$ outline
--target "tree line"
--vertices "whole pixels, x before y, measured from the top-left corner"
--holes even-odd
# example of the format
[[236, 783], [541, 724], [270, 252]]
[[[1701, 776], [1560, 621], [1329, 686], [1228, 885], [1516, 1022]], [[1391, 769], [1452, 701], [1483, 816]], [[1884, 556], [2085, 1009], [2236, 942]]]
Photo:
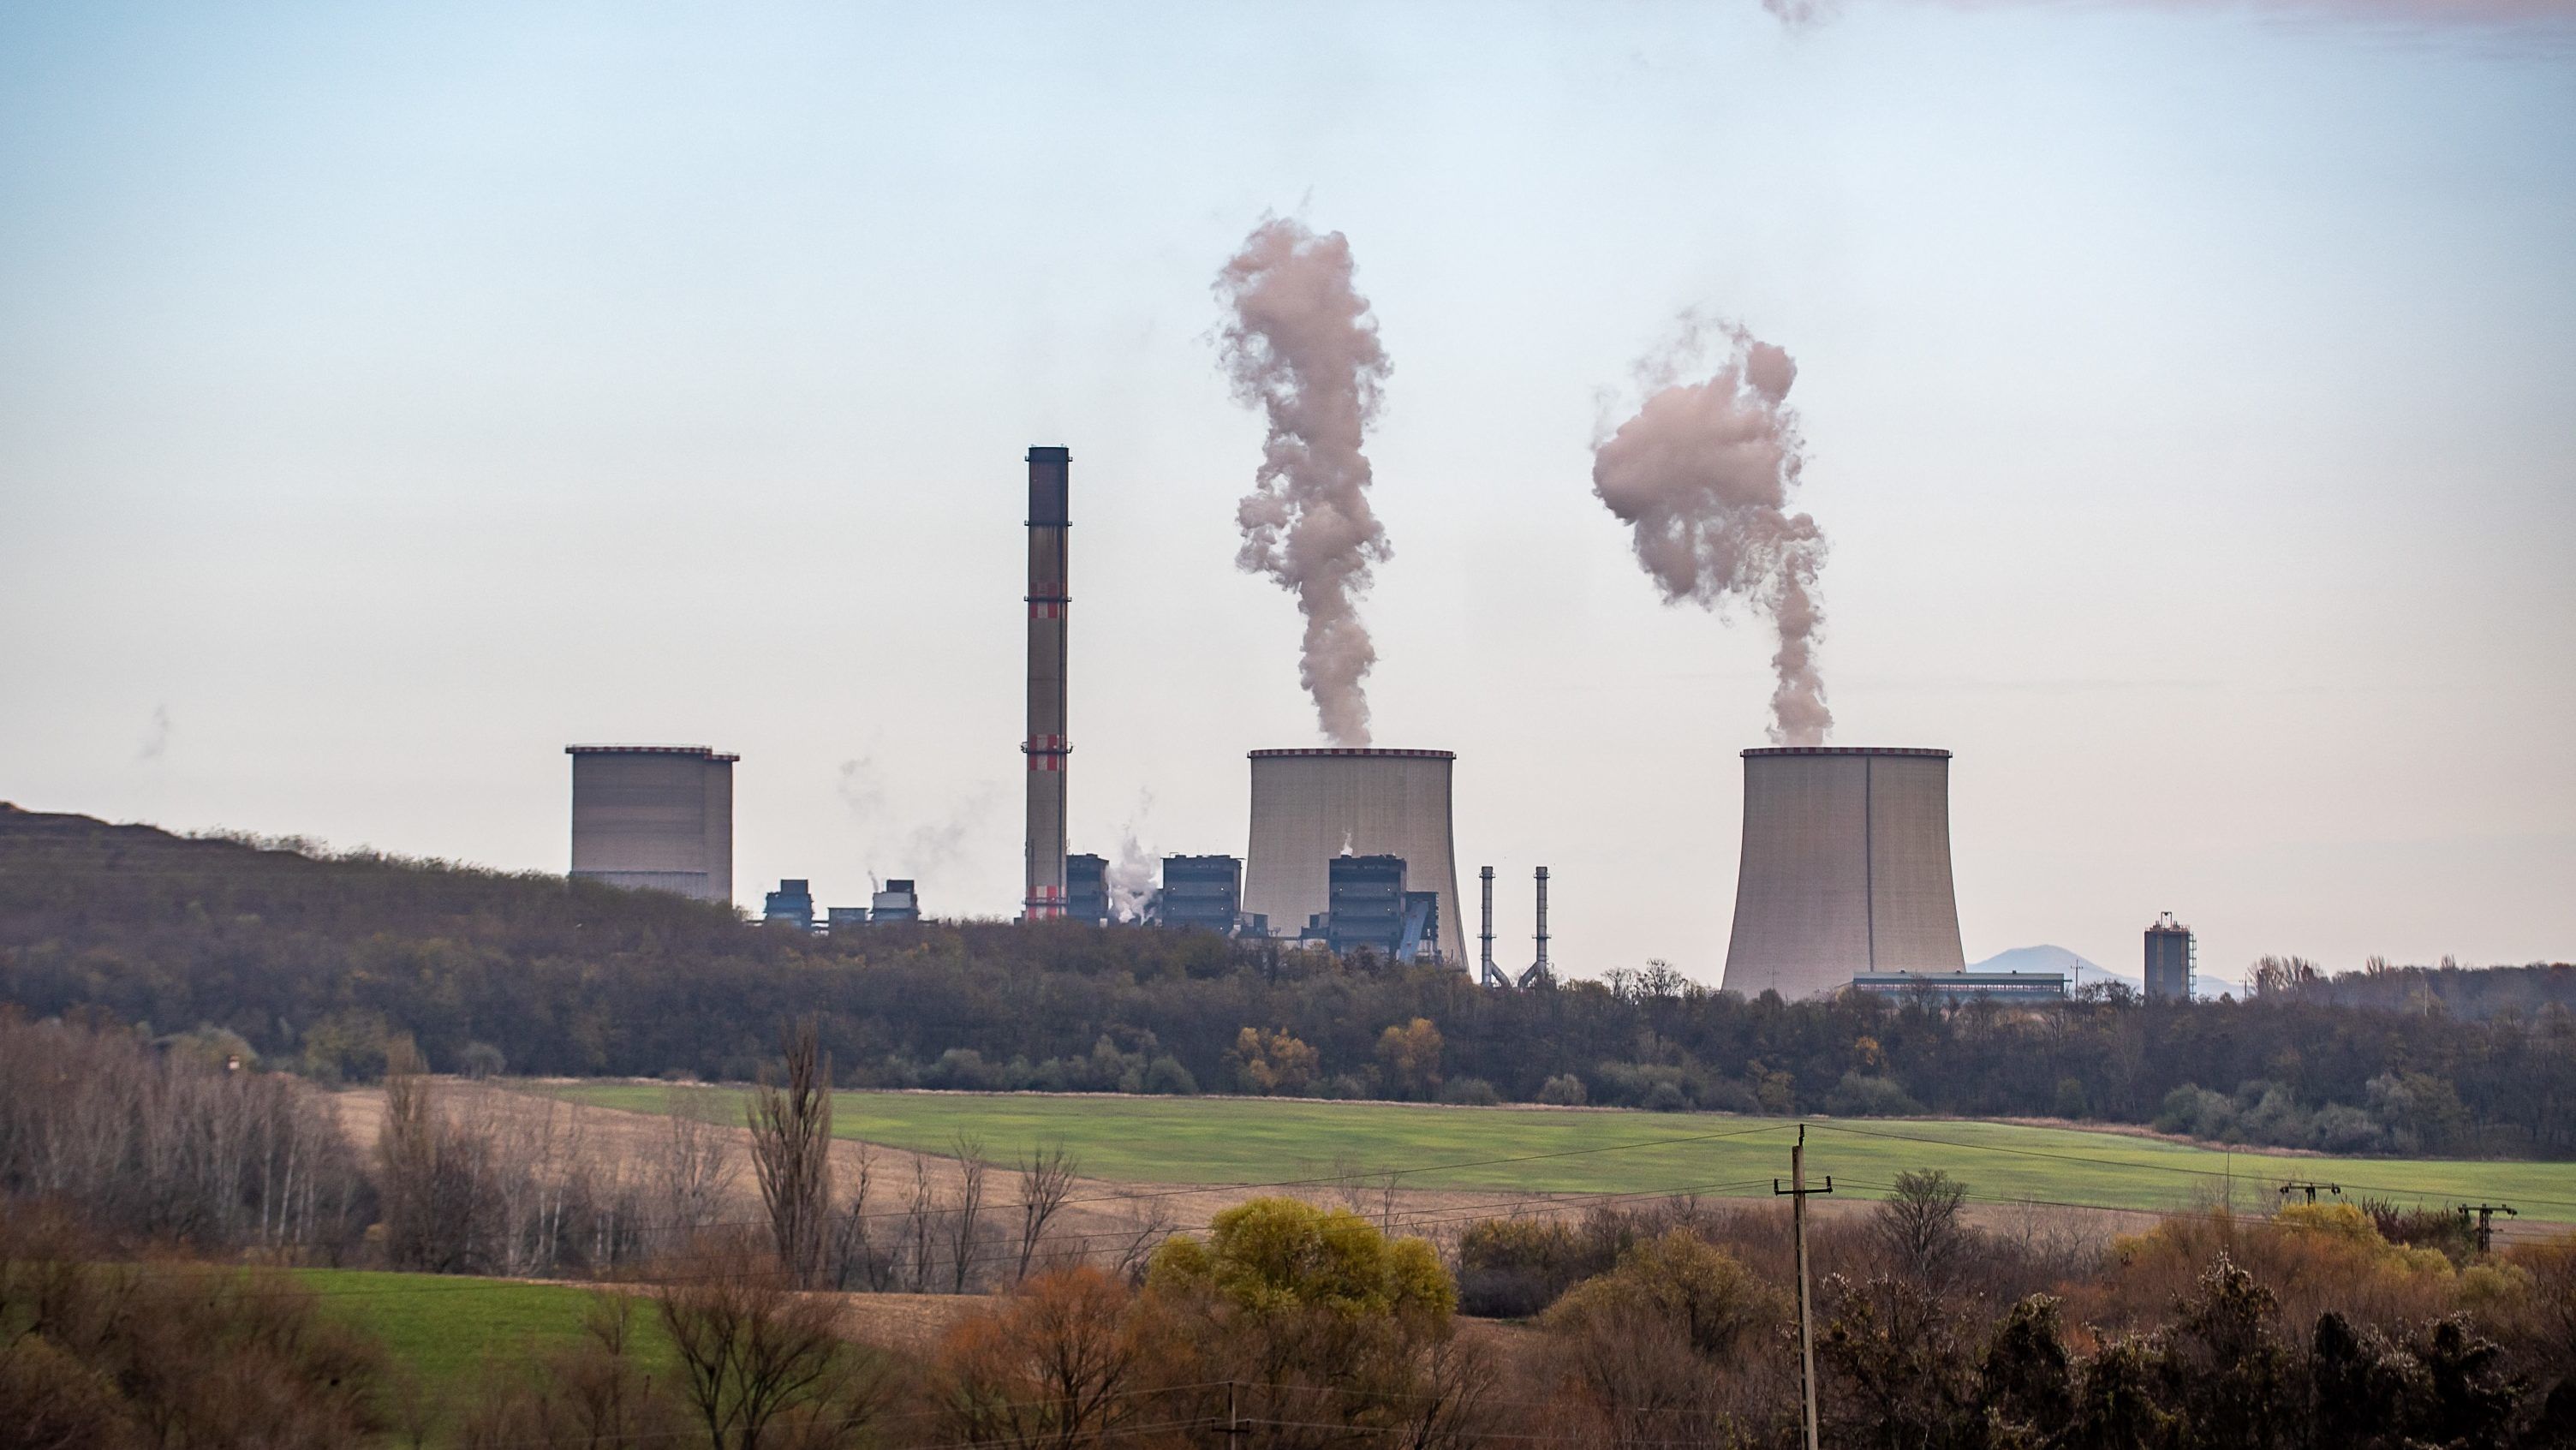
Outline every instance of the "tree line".
[[[1134, 1441], [1169, 1450], [1337, 1450], [1341, 1447], [1785, 1450], [1802, 1443], [1793, 1256], [1782, 1206], [1624, 1198], [1443, 1228], [1437, 1211], [1369, 1218], [1351, 1207], [1272, 1196], [1244, 1202], [1122, 1264], [1080, 1254], [1004, 1276], [928, 1341], [872, 1350], [866, 1301], [806, 1292], [828, 1276], [830, 1180], [801, 1155], [826, 1122], [819, 1056], [793, 1038], [750, 1122], [765, 1217], [709, 1224], [605, 1278], [579, 1339], [548, 1351], [495, 1358], [449, 1399], [431, 1400], [380, 1342], [284, 1274], [174, 1254], [82, 1222], [81, 1204], [18, 1198], [0, 1221], [0, 1443], [80, 1450], [181, 1445], [631, 1447], [1091, 1450]], [[1827, 1444], [1955, 1450], [2405, 1450], [2576, 1446], [2576, 1240], [2517, 1244], [2495, 1253], [2406, 1242], [2353, 1204], [2294, 1205], [2262, 1219], [2211, 1208], [2110, 1240], [2095, 1217], [2034, 1205], [1979, 1223], [1968, 1184], [1928, 1170], [1901, 1174], [1884, 1202], [1812, 1225], [1817, 1394]], [[405, 1129], [389, 1116], [374, 1169], [388, 1214], [396, 1212]], [[1521, 1316], [1516, 1336], [1470, 1331], [1462, 1311]]]
[[2363, 983], [2290, 972], [2244, 1002], [2149, 1003], [2101, 990], [2062, 1005], [1957, 1008], [1860, 996], [1793, 1003], [1713, 991], [1657, 964], [1525, 992], [1485, 990], [1458, 973], [1154, 929], [963, 922], [886, 925], [829, 938], [742, 922], [730, 909], [588, 883], [241, 840], [182, 839], [154, 829], [0, 810], [0, 997], [38, 1018], [82, 1010], [326, 1080], [376, 1080], [406, 1043], [435, 1070], [750, 1080], [782, 1021], [813, 1018], [840, 1085], [1574, 1102], [1773, 1113], [2047, 1116], [2160, 1126], [2212, 1138], [2347, 1152], [2565, 1156], [2576, 1151], [2576, 1017], [2558, 996], [2567, 968], [2515, 974], [2519, 987], [2480, 992], [2434, 972], [2409, 995], [2399, 971]]

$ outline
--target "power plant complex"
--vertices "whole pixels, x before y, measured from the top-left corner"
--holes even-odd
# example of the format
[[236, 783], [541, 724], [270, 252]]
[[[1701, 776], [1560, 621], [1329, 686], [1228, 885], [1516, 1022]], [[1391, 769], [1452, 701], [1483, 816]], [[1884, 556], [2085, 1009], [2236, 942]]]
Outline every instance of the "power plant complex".
[[[1245, 855], [1166, 855], [1159, 888], [1142, 911], [1132, 880], [1114, 892], [1107, 858], [1068, 851], [1070, 526], [1070, 449], [1038, 445], [1027, 450], [1026, 715], [1019, 745], [1027, 787], [1020, 919], [1108, 923], [1118, 918], [1471, 969], [1452, 821], [1454, 754], [1446, 750], [1326, 747], [1251, 749]], [[1952, 880], [1948, 750], [1797, 745], [1743, 750], [1742, 846], [1724, 989], [1793, 999], [1846, 990], [1999, 998], [2065, 994], [2063, 974], [1967, 971]], [[726, 903], [733, 900], [732, 771], [738, 757], [701, 746], [572, 745], [572, 876]], [[885, 881], [867, 906], [817, 910], [806, 880], [789, 878], [765, 898], [763, 920], [821, 931], [921, 918], [913, 879]], [[1550, 983], [1546, 867], [1535, 869], [1535, 960], [1510, 970], [1494, 957], [1493, 868], [1484, 867], [1474, 973], [1486, 987], [1525, 988]], [[2146, 933], [2148, 995], [2186, 997], [2193, 991], [2194, 942], [2168, 915]]]

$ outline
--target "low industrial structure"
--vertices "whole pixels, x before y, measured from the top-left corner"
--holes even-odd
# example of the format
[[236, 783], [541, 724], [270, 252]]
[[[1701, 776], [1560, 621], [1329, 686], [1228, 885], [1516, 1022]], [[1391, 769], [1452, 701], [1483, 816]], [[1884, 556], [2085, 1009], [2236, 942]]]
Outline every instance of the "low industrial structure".
[[1106, 926], [1112, 918], [1107, 875], [1109, 862], [1097, 854], [1075, 854], [1065, 858], [1066, 917], [1095, 926]]
[[2189, 1001], [2196, 994], [2196, 939], [2190, 927], [2177, 923], [2172, 912], [2164, 912], [2144, 933], [2144, 988], [2147, 999]]
[[1752, 997], [1771, 990], [1790, 1000], [1836, 991], [1866, 976], [1962, 972], [1965, 968], [1952, 881], [1948, 818], [1948, 750], [1805, 746], [1745, 750], [1742, 850], [1734, 918], [1723, 987]]
[[886, 881], [883, 888], [873, 893], [870, 915], [871, 923], [916, 922], [921, 917], [914, 879], [894, 878]]
[[2069, 979], [2066, 973], [2034, 972], [1981, 972], [1964, 971], [1872, 972], [1854, 974], [1849, 983], [1851, 990], [1903, 1000], [1918, 1000], [1940, 1005], [1954, 1005], [1979, 999], [2004, 1003], [2061, 1001], [2069, 996]]
[[[1243, 862], [1238, 858], [1225, 855], [1175, 855], [1162, 858], [1161, 869], [1162, 883], [1156, 920], [1164, 926], [1176, 929], [1200, 929], [1235, 936], [1250, 926], [1242, 911]], [[1267, 930], [1265, 921], [1255, 931]]]
[[763, 923], [791, 925], [802, 931], [813, 931], [815, 923], [814, 905], [808, 879], [782, 879], [777, 890], [766, 893], [764, 900]]
[[733, 901], [732, 768], [740, 757], [701, 746], [573, 745], [564, 747], [572, 765], [571, 876], [628, 888], [668, 891], [706, 902]]
[[1435, 958], [1439, 933], [1437, 892], [1407, 890], [1407, 862], [1392, 855], [1344, 856], [1333, 858], [1328, 867], [1328, 910], [1310, 921], [1306, 937], [1321, 941], [1337, 955], [1366, 950], [1404, 962]]

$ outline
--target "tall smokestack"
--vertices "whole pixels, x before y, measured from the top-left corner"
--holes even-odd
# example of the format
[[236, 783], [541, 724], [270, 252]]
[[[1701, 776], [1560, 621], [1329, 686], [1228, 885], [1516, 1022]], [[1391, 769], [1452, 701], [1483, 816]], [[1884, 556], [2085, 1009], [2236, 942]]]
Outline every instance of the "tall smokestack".
[[1547, 899], [1549, 869], [1541, 865], [1535, 871], [1536, 903], [1535, 934], [1536, 958], [1532, 975], [1543, 980], [1550, 975], [1548, 952]]
[[1493, 896], [1495, 873], [1493, 866], [1481, 867], [1482, 916], [1480, 981], [1487, 986], [1509, 985], [1494, 960], [1494, 901]]
[[1060, 919], [1067, 907], [1066, 845], [1067, 725], [1067, 637], [1069, 601], [1069, 449], [1041, 446], [1028, 451], [1028, 677], [1026, 737], [1023, 745], [1027, 766], [1027, 823], [1024, 920]]

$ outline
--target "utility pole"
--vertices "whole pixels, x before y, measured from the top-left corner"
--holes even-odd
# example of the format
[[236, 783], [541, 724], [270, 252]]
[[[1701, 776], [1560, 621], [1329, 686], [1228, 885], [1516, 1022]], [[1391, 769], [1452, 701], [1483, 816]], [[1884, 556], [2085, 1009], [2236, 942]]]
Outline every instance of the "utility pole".
[[2492, 1218], [2495, 1213], [2501, 1212], [2509, 1216], [2518, 1216], [2517, 1211], [2509, 1205], [2480, 1203], [2475, 1205], [2463, 1205], [2460, 1210], [2464, 1219], [2470, 1212], [2477, 1215], [2476, 1236], [2477, 1253], [2485, 1255], [2491, 1251], [2492, 1239]]
[[2317, 1203], [2319, 1190], [2330, 1192], [2340, 1199], [2343, 1191], [2337, 1184], [2298, 1180], [2294, 1180], [2283, 1183], [2277, 1192], [2285, 1199], [2294, 1192], [2304, 1191], [2306, 1203], [2313, 1205]]
[[1806, 1450], [1819, 1450], [1818, 1412], [1815, 1379], [1812, 1316], [1804, 1201], [1807, 1195], [1833, 1193], [1831, 1176], [1827, 1174], [1822, 1189], [1807, 1188], [1803, 1164], [1803, 1148], [1806, 1126], [1802, 1122], [1792, 1153], [1791, 1186], [1784, 1190], [1774, 1178], [1774, 1196], [1792, 1196], [1793, 1240], [1798, 1287], [1799, 1335], [1802, 1372], [1803, 1419]]
[[1227, 1415], [1225, 1432], [1229, 1450], [1238, 1450], [1245, 1430], [1239, 1412], [1236, 1381], [1228, 1380], [1227, 1385]]

